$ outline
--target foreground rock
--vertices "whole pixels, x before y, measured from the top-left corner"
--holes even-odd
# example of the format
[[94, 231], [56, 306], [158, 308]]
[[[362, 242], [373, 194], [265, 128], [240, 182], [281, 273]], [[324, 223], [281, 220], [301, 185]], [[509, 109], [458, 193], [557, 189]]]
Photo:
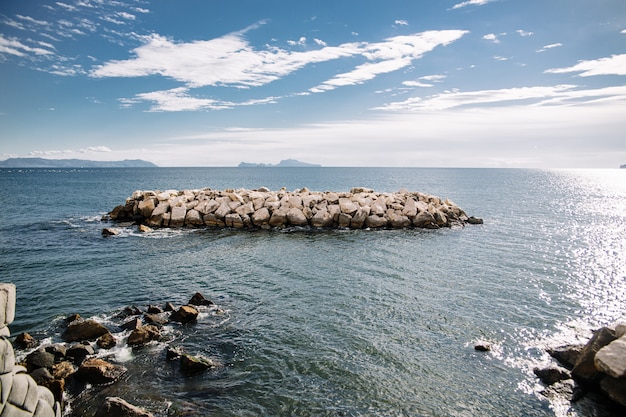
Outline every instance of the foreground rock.
[[127, 372], [126, 368], [120, 365], [115, 365], [101, 359], [95, 358], [89, 358], [84, 360], [75, 375], [84, 382], [94, 385], [103, 385], [112, 383], [116, 381]]
[[[587, 391], [598, 390], [602, 392], [621, 407], [626, 407], [626, 324], [620, 324], [614, 328], [604, 327], [596, 330], [590, 340], [583, 346], [567, 346], [547, 351], [565, 367], [571, 370], [572, 384], [581, 387], [577, 390], [573, 390], [572, 401], [576, 400]], [[570, 374], [567, 370], [556, 367], [550, 367], [545, 369], [536, 369], [535, 374], [547, 385], [570, 379]]]
[[[449, 200], [423, 193], [403, 190], [395, 193], [383, 193], [364, 188], [354, 188], [349, 192], [315, 192], [305, 188], [292, 192], [284, 190], [270, 191], [264, 188], [253, 190], [242, 189], [217, 191], [206, 188], [201, 190], [135, 191], [124, 204], [116, 207], [107, 215], [111, 220], [136, 222], [142, 227], [158, 228], [163, 227], [225, 227], [243, 229], [265, 229], [291, 227], [336, 228], [409, 228], [413, 227], [430, 229], [468, 224], [482, 224], [482, 219], [467, 216], [461, 208]], [[116, 229], [107, 228], [103, 233], [109, 234]]]
[[152, 417], [154, 416], [150, 413], [129, 403], [122, 399], [117, 397], [107, 397], [95, 416], [96, 417]]

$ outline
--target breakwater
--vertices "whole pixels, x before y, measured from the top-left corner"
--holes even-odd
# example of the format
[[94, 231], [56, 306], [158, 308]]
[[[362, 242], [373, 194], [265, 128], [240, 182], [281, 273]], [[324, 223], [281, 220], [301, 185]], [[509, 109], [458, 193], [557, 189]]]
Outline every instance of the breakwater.
[[326, 228], [408, 228], [412, 227], [433, 229], [471, 223], [482, 223], [481, 219], [470, 217], [459, 207], [450, 200], [419, 192], [400, 191], [392, 193], [383, 193], [360, 187], [352, 188], [349, 192], [311, 191], [305, 188], [291, 192], [285, 190], [273, 191], [264, 187], [254, 190], [241, 189], [214, 190], [207, 188], [198, 190], [136, 191], [123, 204], [116, 207], [107, 215], [109, 219], [119, 221], [131, 221], [151, 227], [228, 227], [241, 229], [299, 227]]

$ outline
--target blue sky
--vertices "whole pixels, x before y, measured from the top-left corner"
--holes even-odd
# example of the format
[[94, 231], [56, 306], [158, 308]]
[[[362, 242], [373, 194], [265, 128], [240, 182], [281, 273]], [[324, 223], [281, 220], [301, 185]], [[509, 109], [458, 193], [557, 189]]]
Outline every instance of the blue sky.
[[233, 166], [242, 161], [272, 163], [289, 158], [331, 166], [535, 167], [542, 168], [614, 168], [626, 162], [626, 0], [437, 0], [335, 1], [87, 0], [39, 1], [0, 0], [0, 158], [17, 157], [74, 158], [100, 160], [145, 159], [162, 166]]

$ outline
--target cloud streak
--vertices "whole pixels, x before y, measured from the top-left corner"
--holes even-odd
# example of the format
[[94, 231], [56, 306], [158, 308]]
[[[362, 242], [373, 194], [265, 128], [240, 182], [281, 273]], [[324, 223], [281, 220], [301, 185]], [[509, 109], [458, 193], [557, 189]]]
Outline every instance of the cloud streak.
[[544, 72], [548, 73], [559, 74], [564, 73], [579, 72], [578, 76], [585, 77], [603, 75], [626, 75], [626, 54], [620, 54], [594, 60], [584, 60], [575, 65], [570, 67], [549, 69]]
[[[160, 35], [147, 36], [143, 45], [133, 50], [134, 57], [126, 60], [114, 60], [93, 68], [89, 75], [94, 78], [125, 77], [143, 77], [158, 75], [183, 83], [184, 87], [164, 91], [138, 94], [134, 100], [155, 102], [154, 111], [175, 111], [209, 109], [218, 110], [249, 103], [234, 104], [209, 99], [193, 98], [189, 95], [190, 88], [211, 87], [230, 87], [244, 89], [263, 86], [287, 76], [309, 65], [348, 57], [360, 57], [366, 61], [356, 66], [351, 71], [339, 74], [308, 90], [311, 93], [318, 93], [346, 86], [362, 84], [382, 74], [396, 71], [410, 66], [412, 62], [437, 47], [447, 45], [461, 38], [468, 31], [458, 30], [429, 31], [410, 35], [392, 37], [379, 42], [344, 43], [337, 46], [328, 46], [325, 42], [314, 39], [319, 49], [303, 51], [292, 51], [272, 46], [259, 50], [252, 47], [244, 37], [245, 32], [251, 28], [206, 41], [176, 42]], [[303, 36], [299, 41], [293, 41], [294, 46], [307, 44]], [[134, 104], [133, 99], [125, 101], [126, 106]]]

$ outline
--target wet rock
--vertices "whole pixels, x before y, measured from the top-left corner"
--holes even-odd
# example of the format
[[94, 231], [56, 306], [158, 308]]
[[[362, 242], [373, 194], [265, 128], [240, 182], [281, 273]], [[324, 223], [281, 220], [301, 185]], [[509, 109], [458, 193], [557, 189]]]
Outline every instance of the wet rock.
[[188, 303], [188, 305], [203, 306], [210, 306], [215, 304], [211, 301], [205, 298], [204, 295], [199, 292], [196, 292], [191, 298]]
[[472, 216], [468, 218], [467, 223], [470, 224], [474, 225], [483, 224], [484, 222], [482, 218], [477, 218], [473, 216]]
[[138, 227], [138, 231], [142, 233], [150, 233], [154, 231], [152, 228], [146, 225], [140, 224]]
[[95, 340], [99, 337], [109, 332], [107, 328], [94, 320], [78, 320], [69, 324], [67, 328], [61, 336], [64, 341], [69, 342], [88, 340]]
[[118, 397], [107, 397], [95, 415], [95, 417], [153, 417], [152, 414], [141, 408], [135, 406]]
[[185, 354], [180, 356], [180, 367], [182, 372], [189, 376], [192, 375], [197, 374], [212, 368], [215, 367], [214, 362], [207, 358]]
[[26, 358], [26, 365], [29, 372], [31, 372], [39, 368], [51, 368], [55, 362], [55, 358], [54, 354], [47, 352], [43, 349], [39, 349], [29, 354]]
[[168, 312], [172, 312], [176, 310], [176, 307], [170, 302], [169, 302], [165, 304], [164, 311]]
[[116, 317], [121, 319], [140, 315], [144, 313], [137, 307], [135, 306], [126, 306], [121, 312], [116, 315]]
[[103, 385], [115, 382], [123, 375], [127, 372], [126, 368], [120, 365], [115, 365], [101, 359], [95, 358], [88, 358], [83, 361], [75, 375], [78, 378], [84, 382], [94, 385]]
[[71, 346], [67, 351], [66, 356], [71, 359], [74, 363], [78, 365], [82, 363], [85, 358], [96, 353], [94, 349], [88, 342], [83, 343], [79, 343]]
[[166, 359], [169, 360], [173, 360], [178, 359], [182, 356], [183, 352], [181, 348], [179, 347], [170, 347], [168, 346], [166, 350]]
[[475, 350], [478, 351], [484, 352], [491, 351], [491, 344], [487, 342], [477, 342], [474, 347]]
[[170, 320], [184, 324], [192, 322], [196, 320], [199, 313], [195, 308], [189, 305], [184, 305], [170, 315]]
[[146, 323], [156, 325], [154, 326], [160, 327], [168, 323], [169, 321], [168, 315], [165, 313], [160, 313], [158, 314], [144, 314], [144, 319]]
[[127, 343], [130, 346], [135, 347], [139, 347], [145, 345], [151, 341], [156, 340], [160, 337], [160, 333], [157, 327], [153, 325], [147, 325], [136, 329], [132, 331], [128, 338]]
[[604, 327], [594, 332], [592, 337], [582, 350], [580, 356], [571, 372], [573, 376], [587, 381], [595, 379], [599, 376], [599, 372], [595, 366], [594, 359], [597, 352], [602, 348], [616, 339], [614, 330], [608, 327]]
[[149, 307], [148, 305], [147, 312], [149, 314], [158, 314], [163, 313], [163, 309], [162, 309], [159, 307], [154, 305], [150, 305]]
[[69, 324], [68, 325], [78, 320], [82, 320], [82, 318], [79, 314], [75, 313], [70, 315], [64, 319], [65, 324]]
[[111, 236], [119, 235], [120, 231], [119, 229], [111, 228], [104, 228], [102, 231], [102, 236], [106, 237]]
[[136, 317], [121, 325], [120, 327], [125, 330], [134, 330], [139, 328], [142, 326], [142, 322], [140, 318]]
[[549, 349], [546, 351], [562, 365], [571, 370], [575, 365], [585, 345], [567, 345], [551, 349]]
[[548, 385], [552, 385], [560, 381], [572, 378], [568, 370], [560, 367], [550, 366], [546, 368], [534, 368], [533, 372], [544, 384]]
[[65, 380], [71, 377], [75, 373], [77, 369], [70, 361], [64, 361], [53, 365], [52, 370], [52, 375], [54, 379], [60, 379]]
[[33, 337], [29, 334], [24, 332], [25, 333], [20, 333], [16, 338], [14, 342], [14, 345], [21, 349], [31, 349], [37, 346], [39, 342]]
[[67, 350], [67, 348], [64, 344], [58, 343], [57, 344], [49, 345], [45, 346], [44, 349], [45, 351], [50, 353], [54, 355], [55, 359], [55, 363], [61, 361], [65, 358]]
[[96, 341], [96, 343], [100, 348], [105, 349], [110, 349], [116, 346], [117, 342], [114, 336], [110, 333], [106, 333], [98, 338]]

